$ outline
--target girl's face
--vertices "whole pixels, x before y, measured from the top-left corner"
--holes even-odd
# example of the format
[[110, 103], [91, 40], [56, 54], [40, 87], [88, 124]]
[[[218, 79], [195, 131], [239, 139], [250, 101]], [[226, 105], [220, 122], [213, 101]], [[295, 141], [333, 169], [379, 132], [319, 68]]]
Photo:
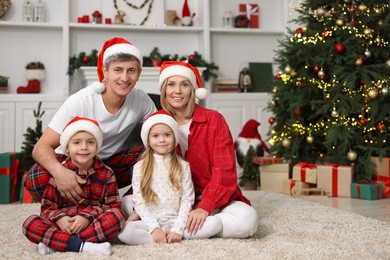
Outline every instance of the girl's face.
[[82, 170], [87, 170], [91, 166], [93, 162], [93, 158], [97, 155], [97, 141], [93, 135], [85, 131], [81, 131], [72, 136], [68, 144], [67, 151], [70, 157], [73, 164]]
[[141, 71], [139, 68], [139, 61], [112, 61], [109, 66], [108, 72], [104, 66], [103, 67], [104, 76], [108, 79], [106, 86], [106, 90], [115, 94], [118, 96], [126, 96], [135, 86], [139, 78]]
[[189, 102], [191, 96], [192, 86], [190, 82], [186, 77], [180, 76], [172, 76], [167, 79], [166, 96], [167, 103], [172, 106], [175, 110], [180, 111], [184, 110]]
[[169, 153], [173, 148], [175, 143], [175, 138], [174, 133], [170, 127], [168, 125], [160, 123], [153, 126], [151, 128], [149, 132], [148, 138], [149, 146], [153, 149], [154, 153], [161, 155], [165, 155]]

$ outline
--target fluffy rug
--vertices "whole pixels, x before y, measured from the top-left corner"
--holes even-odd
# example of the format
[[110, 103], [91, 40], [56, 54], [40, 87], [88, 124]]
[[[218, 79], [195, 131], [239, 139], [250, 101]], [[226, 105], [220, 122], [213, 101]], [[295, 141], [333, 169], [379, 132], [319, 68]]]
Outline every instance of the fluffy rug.
[[[263, 191], [244, 191], [245, 195], [249, 198], [259, 214], [259, 224], [258, 231], [253, 237], [246, 239], [226, 239], [190, 240], [175, 244], [136, 246], [130, 246], [122, 244], [117, 240], [112, 241], [113, 254], [109, 259], [231, 259], [389, 259], [390, 253], [390, 223], [367, 218], [356, 214], [327, 207], [314, 203], [280, 194]], [[0, 205], [1, 214], [0, 219], [0, 259], [42, 259], [37, 250], [37, 246], [26, 239], [21, 231], [21, 226], [26, 217], [39, 212], [39, 204], [14, 204], [10, 205]], [[55, 253], [45, 257], [45, 259], [107, 259], [107, 257], [96, 255], [69, 253]]]

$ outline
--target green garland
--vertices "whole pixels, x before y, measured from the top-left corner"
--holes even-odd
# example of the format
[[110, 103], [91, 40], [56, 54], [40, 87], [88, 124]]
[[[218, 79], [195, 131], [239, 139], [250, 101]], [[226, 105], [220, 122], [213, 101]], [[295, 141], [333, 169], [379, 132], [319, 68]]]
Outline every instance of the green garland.
[[[143, 4], [140, 4], [142, 5], [138, 7], [130, 3], [125, 0], [126, 4], [135, 9], [141, 9], [150, 1], [149, 7], [147, 13], [145, 17], [140, 24], [140, 25], [144, 25], [145, 23], [148, 19], [150, 15], [154, 0], [145, 0]], [[117, 5], [117, 0], [114, 0], [114, 6], [117, 11], [120, 11]]]
[[[193, 66], [206, 68], [202, 74], [204, 80], [207, 81], [211, 78], [217, 78], [217, 72], [219, 68], [214, 62], [209, 63], [203, 59], [202, 55], [195, 51], [194, 53], [188, 56], [180, 56], [176, 54], [169, 54], [161, 55], [161, 54], [156, 46], [152, 51], [149, 56], [143, 56], [143, 67], [152, 67], [155, 63], [156, 59], [158, 61], [157, 65], [164, 61], [186, 61]], [[75, 70], [80, 68], [82, 66], [97, 66], [98, 52], [95, 48], [87, 56], [85, 52], [80, 52], [79, 55], [75, 55], [69, 58], [69, 65], [67, 75], [72, 76]]]

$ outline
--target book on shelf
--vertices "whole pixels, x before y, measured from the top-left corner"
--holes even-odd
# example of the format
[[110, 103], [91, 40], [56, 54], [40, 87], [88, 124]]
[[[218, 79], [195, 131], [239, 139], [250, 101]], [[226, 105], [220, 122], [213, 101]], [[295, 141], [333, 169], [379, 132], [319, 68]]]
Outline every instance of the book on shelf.
[[216, 79], [214, 82], [214, 92], [239, 92], [238, 84], [237, 80], [233, 79]]

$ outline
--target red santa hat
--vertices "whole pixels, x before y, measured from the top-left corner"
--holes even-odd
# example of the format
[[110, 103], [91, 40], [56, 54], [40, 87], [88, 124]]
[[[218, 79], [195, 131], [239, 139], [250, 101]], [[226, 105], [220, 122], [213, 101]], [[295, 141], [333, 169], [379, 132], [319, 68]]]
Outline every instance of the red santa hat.
[[188, 5], [187, 0], [185, 0], [183, 6], [182, 13], [182, 17], [191, 17], [190, 10]]
[[195, 95], [197, 99], [204, 100], [207, 96], [207, 89], [202, 88], [202, 83], [201, 76], [197, 68], [190, 65], [189, 63], [181, 61], [166, 61], [161, 64], [160, 70], [160, 74], [159, 81], [160, 91], [165, 80], [172, 76], [182, 76], [188, 78], [195, 90]]
[[159, 124], [164, 124], [170, 127], [174, 133], [175, 139], [175, 146], [179, 145], [178, 144], [179, 139], [178, 125], [176, 121], [169, 113], [164, 110], [159, 110], [148, 117], [143, 124], [141, 130], [141, 138], [143, 143], [145, 147], [149, 147], [148, 141], [148, 137], [150, 130], [154, 125]]
[[240, 132], [239, 137], [261, 139], [260, 135], [258, 131], [258, 127], [260, 124], [260, 123], [253, 119], [248, 120], [243, 127], [242, 131]]
[[103, 67], [105, 62], [107, 58], [113, 55], [121, 53], [128, 54], [130, 54], [136, 57], [139, 61], [142, 68], [142, 63], [143, 61], [141, 53], [139, 49], [133, 45], [128, 41], [122, 38], [118, 37], [114, 37], [114, 38], [107, 40], [104, 44], [99, 54], [97, 64], [97, 70], [98, 78], [101, 83], [104, 78], [103, 69]]
[[102, 132], [99, 126], [98, 122], [92, 119], [84, 117], [80, 117], [76, 116], [70, 121], [68, 123], [65, 127], [61, 135], [60, 139], [60, 143], [65, 154], [68, 155], [68, 153], [66, 152], [69, 141], [77, 132], [85, 131], [93, 135], [97, 142], [97, 152], [99, 152], [102, 146], [103, 136]]

